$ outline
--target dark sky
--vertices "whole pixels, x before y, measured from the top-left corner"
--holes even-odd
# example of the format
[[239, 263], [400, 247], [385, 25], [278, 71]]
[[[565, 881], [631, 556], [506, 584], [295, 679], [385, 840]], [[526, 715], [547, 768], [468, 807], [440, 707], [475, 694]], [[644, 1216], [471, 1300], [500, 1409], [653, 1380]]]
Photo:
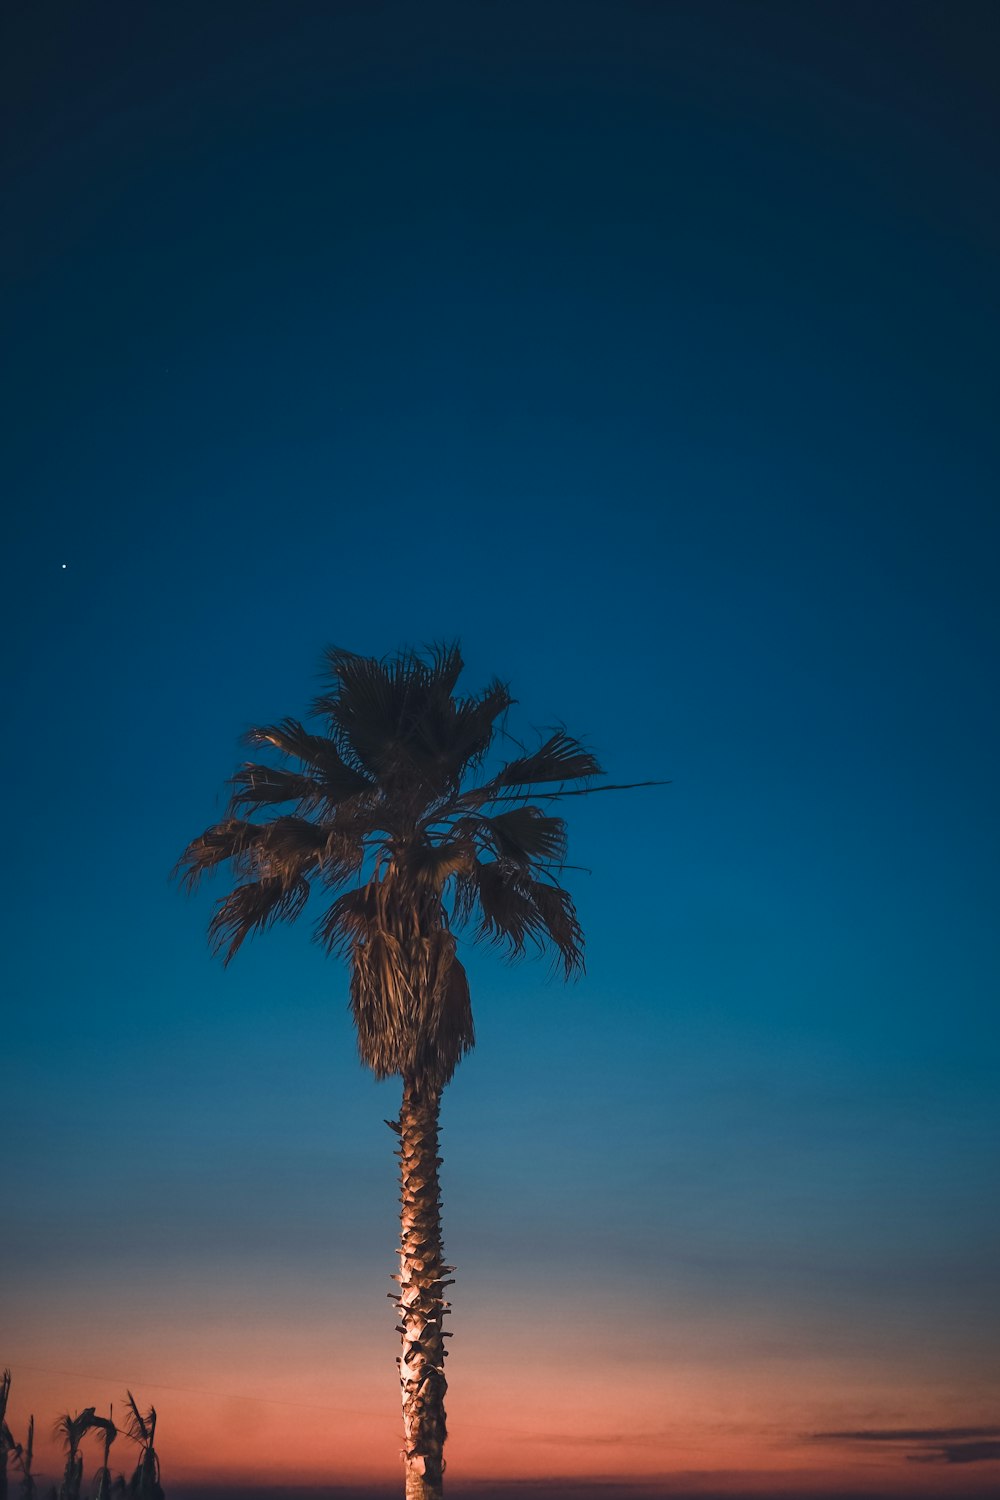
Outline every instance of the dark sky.
[[[446, 1243], [459, 1269], [452, 1368], [452, 1471], [457, 1479], [740, 1474], [931, 1488], [953, 1462], [971, 1487], [997, 1467], [860, 1439], [866, 1429], [956, 1430], [995, 1421], [998, 1370], [997, 669], [1000, 7], [983, 3], [466, 3], [7, 5], [3, 24], [3, 406], [6, 914], [4, 1345], [16, 1418], [136, 1393], [158, 1402], [174, 1477], [285, 1475], [280, 1446], [301, 1478], [391, 1479], [398, 1445], [392, 1324], [383, 1297], [394, 1249], [390, 1086], [360, 1073], [346, 1011], [346, 976], [309, 944], [308, 922], [252, 946], [224, 973], [204, 946], [209, 899], [186, 903], [166, 878], [184, 843], [215, 817], [246, 726], [305, 711], [327, 641], [368, 653], [461, 636], [472, 690], [497, 672], [520, 699], [512, 728], [567, 724], [619, 780], [670, 776], [671, 787], [573, 806], [574, 887], [589, 937], [589, 976], [566, 992], [537, 965], [509, 971], [488, 954], [470, 958], [480, 1042], [445, 1100]], [[353, 1448], [330, 1435], [348, 1407]]]

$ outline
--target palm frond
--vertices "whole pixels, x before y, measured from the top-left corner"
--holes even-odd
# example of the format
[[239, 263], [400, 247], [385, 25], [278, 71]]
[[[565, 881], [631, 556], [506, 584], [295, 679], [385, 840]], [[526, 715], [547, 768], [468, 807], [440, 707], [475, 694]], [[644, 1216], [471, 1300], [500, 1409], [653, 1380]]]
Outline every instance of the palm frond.
[[476, 938], [496, 947], [506, 947], [511, 957], [520, 957], [530, 943], [541, 952], [550, 947], [559, 955], [566, 977], [583, 970], [583, 934], [569, 893], [558, 884], [535, 880], [523, 866], [508, 858], [478, 862], [470, 874], [457, 876], [456, 883], [455, 916], [460, 923], [476, 922]]
[[411, 656], [406, 666], [411, 678], [406, 714], [400, 724], [397, 749], [433, 795], [453, 795], [460, 787], [463, 773], [480, 763], [492, 741], [495, 721], [511, 704], [508, 688], [494, 680], [482, 695], [461, 699], [452, 696], [463, 662], [457, 646], [431, 647], [429, 665]]
[[300, 875], [316, 867], [322, 859], [328, 845], [328, 833], [322, 825], [297, 815], [283, 815], [267, 823], [254, 825], [254, 835], [250, 846], [253, 852], [253, 869], [262, 873]]
[[446, 700], [450, 700], [464, 666], [464, 662], [459, 644], [455, 642], [442, 642], [433, 644], [426, 649], [429, 660], [427, 669], [429, 678], [436, 693]]
[[172, 873], [173, 878], [178, 879], [183, 889], [190, 891], [195, 890], [204, 874], [229, 860], [235, 860], [245, 853], [248, 846], [255, 836], [255, 825], [239, 819], [230, 818], [211, 826], [189, 843], [177, 862]]
[[536, 751], [510, 761], [492, 778], [479, 788], [462, 795], [461, 803], [471, 805], [483, 805], [493, 799], [496, 794], [513, 789], [522, 789], [527, 793], [536, 785], [582, 780], [605, 774], [595, 757], [562, 729], [554, 732]]
[[531, 897], [544, 925], [548, 938], [561, 959], [566, 980], [584, 970], [584, 934], [570, 894], [561, 885], [532, 880]]
[[529, 940], [541, 946], [538, 930], [540, 919], [531, 902], [529, 892], [529, 878], [518, 865], [506, 860], [493, 860], [486, 862], [478, 861], [468, 876], [459, 876], [456, 883], [455, 913], [460, 921], [478, 920], [476, 937], [492, 946], [507, 947], [512, 957], [523, 954]]
[[496, 779], [498, 784], [505, 787], [528, 786], [535, 784], [578, 780], [605, 774], [596, 758], [575, 739], [559, 728], [533, 753], [510, 762], [501, 770]]
[[492, 744], [497, 722], [514, 702], [506, 685], [495, 679], [481, 696], [451, 701], [445, 731], [441, 737], [443, 744], [441, 757], [448, 774], [445, 790], [458, 792], [463, 774], [480, 767]]
[[323, 785], [315, 776], [247, 761], [234, 775], [229, 784], [234, 788], [230, 801], [230, 812], [237, 813], [258, 811], [261, 807], [292, 803], [309, 810], [320, 805], [324, 799]]
[[83, 1437], [90, 1427], [94, 1417], [96, 1408], [92, 1406], [84, 1409], [72, 1417], [68, 1412], [60, 1415], [53, 1426], [53, 1437], [61, 1439], [68, 1456], [74, 1455]]
[[[533, 789], [529, 795], [544, 800], [553, 800], [570, 797], [589, 796], [606, 792], [615, 792], [626, 790], [674, 784], [668, 779], [659, 779], [623, 784], [608, 784], [575, 789], [562, 789], [547, 792]], [[507, 794], [494, 797], [489, 800], [496, 802], [516, 801], [520, 803], [522, 799], [521, 795]]]
[[406, 649], [386, 658], [367, 658], [331, 647], [326, 654], [328, 690], [315, 700], [314, 711], [325, 715], [340, 749], [356, 760], [385, 787], [423, 789], [425, 795], [438, 796], [456, 790], [464, 767], [482, 756], [490, 741], [493, 721], [511, 703], [508, 691], [496, 682], [479, 698], [460, 700], [452, 696], [464, 663], [457, 644], [433, 645], [424, 656]]
[[293, 921], [301, 912], [309, 896], [309, 882], [303, 877], [289, 884], [279, 877], [270, 876], [238, 886], [229, 895], [218, 902], [209, 924], [209, 936], [213, 953], [221, 954], [225, 965], [229, 964], [245, 940], [257, 932], [265, 930], [278, 920]]
[[289, 717], [275, 725], [252, 728], [246, 735], [247, 743], [253, 746], [269, 744], [284, 754], [309, 767], [322, 784], [323, 794], [330, 803], [336, 803], [346, 798], [371, 789], [371, 781], [358, 768], [347, 763], [340, 754], [336, 745], [329, 737], [312, 734], [296, 719]]
[[174, 872], [185, 889], [194, 889], [205, 873], [228, 861], [237, 878], [281, 877], [289, 884], [337, 856], [347, 870], [355, 868], [364, 852], [349, 851], [339, 840], [335, 850], [330, 847], [330, 836], [321, 825], [295, 815], [284, 815], [266, 823], [255, 824], [233, 818], [212, 826], [190, 844], [179, 860]]
[[381, 780], [392, 766], [400, 739], [404, 735], [413, 698], [420, 685], [411, 653], [403, 652], [387, 660], [360, 656], [331, 648], [326, 652], [328, 690], [314, 702], [313, 709], [327, 718], [340, 746], [349, 745], [360, 768]]
[[468, 839], [460, 838], [442, 841], [436, 844], [426, 843], [418, 844], [411, 852], [408, 863], [408, 867], [416, 881], [439, 893], [449, 878], [460, 871], [468, 869], [475, 857], [475, 847]]
[[151, 1446], [154, 1440], [156, 1421], [156, 1409], [151, 1406], [145, 1416], [140, 1410], [130, 1389], [126, 1394], [127, 1405], [129, 1409], [126, 1420], [125, 1433], [133, 1441], [145, 1447]]
[[5, 1435], [5, 1442], [7, 1442], [14, 1460], [24, 1477], [22, 1481], [21, 1490], [22, 1497], [34, 1495], [35, 1484], [32, 1474], [34, 1435], [34, 1414], [29, 1417], [25, 1445], [15, 1442], [9, 1429], [4, 1423]]
[[522, 804], [503, 812], [489, 816], [478, 815], [474, 821], [478, 829], [498, 858], [512, 860], [526, 867], [539, 862], [562, 864], [565, 859], [567, 845], [566, 826], [563, 819], [544, 814], [540, 809], [529, 804]]

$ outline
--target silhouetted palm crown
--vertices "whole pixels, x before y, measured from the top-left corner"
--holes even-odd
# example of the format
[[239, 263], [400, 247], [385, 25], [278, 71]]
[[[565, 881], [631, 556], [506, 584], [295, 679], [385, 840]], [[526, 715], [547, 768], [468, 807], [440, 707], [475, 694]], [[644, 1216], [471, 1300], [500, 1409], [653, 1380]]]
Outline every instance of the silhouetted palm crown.
[[603, 773], [592, 755], [561, 730], [489, 774], [484, 764], [512, 699], [505, 685], [494, 680], [479, 697], [454, 695], [463, 662], [455, 646], [378, 660], [331, 648], [326, 654], [326, 688], [312, 708], [325, 721], [325, 734], [312, 733], [294, 718], [249, 731], [252, 746], [271, 745], [285, 758], [282, 767], [248, 762], [236, 773], [227, 817], [189, 844], [177, 868], [189, 888], [212, 868], [228, 863], [240, 883], [216, 905], [210, 928], [214, 946], [228, 964], [246, 938], [277, 920], [295, 920], [314, 887], [329, 895], [315, 932], [327, 949], [348, 956], [351, 969], [351, 1000], [361, 1056], [380, 1078], [396, 1073], [442, 1087], [475, 1040], [467, 979], [456, 953], [455, 930], [470, 927], [475, 937], [522, 954], [528, 944], [552, 949], [568, 975], [583, 966], [583, 938], [572, 901], [560, 882], [566, 847], [565, 822], [534, 803], [573, 794], [572, 785]]

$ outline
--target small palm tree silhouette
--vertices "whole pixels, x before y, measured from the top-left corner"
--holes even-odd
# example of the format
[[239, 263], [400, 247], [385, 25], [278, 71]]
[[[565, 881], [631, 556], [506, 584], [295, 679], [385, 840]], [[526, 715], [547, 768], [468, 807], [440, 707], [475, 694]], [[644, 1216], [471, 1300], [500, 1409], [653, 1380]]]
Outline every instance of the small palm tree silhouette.
[[20, 1495], [21, 1500], [36, 1500], [37, 1492], [36, 1481], [32, 1473], [34, 1437], [34, 1418], [33, 1413], [29, 1418], [26, 1442], [23, 1448], [18, 1444], [17, 1460], [21, 1471]]
[[151, 1406], [146, 1414], [141, 1413], [132, 1394], [129, 1390], [127, 1396], [126, 1436], [139, 1445], [141, 1450], [139, 1461], [128, 1487], [128, 1494], [136, 1500], [164, 1500], [164, 1493], [160, 1485], [160, 1467], [154, 1444], [157, 1416], [155, 1408]]
[[88, 1407], [75, 1416], [65, 1413], [60, 1416], [54, 1425], [54, 1436], [62, 1440], [66, 1456], [63, 1478], [58, 1493], [58, 1500], [80, 1500], [83, 1472], [83, 1459], [79, 1451], [82, 1438], [90, 1428], [94, 1419], [95, 1407]]
[[110, 1414], [108, 1418], [92, 1416], [89, 1429], [103, 1434], [103, 1458], [102, 1465], [98, 1472], [98, 1488], [96, 1500], [110, 1500], [111, 1478], [108, 1460], [111, 1445], [117, 1437], [117, 1429]]
[[6, 1500], [8, 1489], [8, 1457], [12, 1456], [16, 1459], [20, 1453], [20, 1446], [15, 1440], [7, 1423], [6, 1416], [11, 1383], [11, 1373], [9, 1368], [5, 1368], [0, 1379], [0, 1500]]

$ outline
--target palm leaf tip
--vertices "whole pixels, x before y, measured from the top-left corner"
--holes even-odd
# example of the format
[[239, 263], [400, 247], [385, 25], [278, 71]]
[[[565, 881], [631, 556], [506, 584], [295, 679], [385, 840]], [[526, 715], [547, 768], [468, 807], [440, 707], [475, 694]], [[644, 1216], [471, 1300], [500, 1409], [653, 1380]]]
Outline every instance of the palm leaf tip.
[[150, 1429], [155, 1420], [155, 1410], [151, 1408], [146, 1417], [141, 1413], [131, 1391], [127, 1391], [126, 1399], [129, 1410], [126, 1422], [126, 1435], [138, 1443], [145, 1444], [151, 1441], [152, 1434]]
[[203, 876], [211, 870], [228, 861], [237, 859], [244, 854], [253, 835], [253, 825], [239, 819], [229, 818], [222, 822], [211, 826], [188, 844], [173, 868], [172, 875], [188, 893], [196, 890]]
[[559, 728], [533, 752], [509, 762], [494, 779], [495, 786], [505, 788], [529, 787], [536, 784], [583, 780], [605, 774], [596, 757], [577, 740]]
[[584, 936], [573, 901], [568, 892], [561, 886], [544, 882], [533, 882], [532, 895], [546, 930], [548, 941], [554, 950], [556, 965], [561, 963], [566, 980], [585, 971]]
[[238, 886], [217, 903], [209, 924], [209, 939], [213, 954], [221, 955], [227, 967], [248, 937], [265, 930], [279, 920], [294, 921], [306, 904], [309, 894], [309, 882], [303, 877], [289, 884], [279, 877], [267, 877]]

